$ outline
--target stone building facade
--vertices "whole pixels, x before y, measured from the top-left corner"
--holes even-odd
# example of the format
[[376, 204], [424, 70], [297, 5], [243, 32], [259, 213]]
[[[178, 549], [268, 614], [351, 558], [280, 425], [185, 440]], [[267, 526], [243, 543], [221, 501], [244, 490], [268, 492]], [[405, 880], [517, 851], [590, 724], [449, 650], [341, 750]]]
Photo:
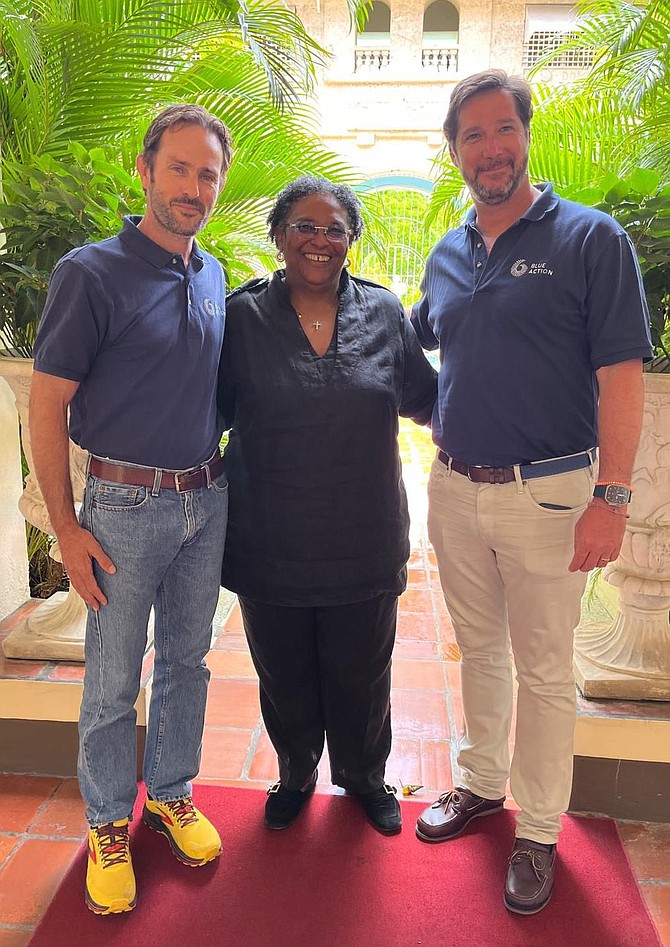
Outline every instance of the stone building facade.
[[[459, 79], [487, 67], [500, 67], [513, 74], [524, 74], [540, 55], [566, 35], [575, 21], [572, 4], [558, 3], [529, 4], [519, 0], [390, 0], [376, 2], [365, 30], [359, 34], [351, 29], [346, 4], [341, 0], [297, 0], [296, 10], [310, 33], [333, 57], [319, 74], [318, 101], [323, 141], [361, 171], [365, 178], [409, 177], [429, 180], [432, 161], [444, 142], [441, 131], [451, 89]], [[583, 74], [578, 54], [564, 54], [562, 64], [541, 71], [540, 80], [553, 82]]]

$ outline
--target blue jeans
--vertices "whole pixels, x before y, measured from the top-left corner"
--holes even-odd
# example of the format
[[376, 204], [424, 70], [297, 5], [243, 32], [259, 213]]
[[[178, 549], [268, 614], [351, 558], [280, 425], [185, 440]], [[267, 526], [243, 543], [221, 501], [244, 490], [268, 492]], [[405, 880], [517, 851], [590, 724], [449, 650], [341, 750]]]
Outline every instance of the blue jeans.
[[154, 606], [154, 674], [142, 774], [150, 797], [164, 802], [191, 795], [191, 781], [199, 768], [209, 672], [204, 661], [210, 647], [212, 621], [217, 603], [227, 520], [228, 484], [224, 473], [210, 487], [184, 492], [164, 488], [153, 495], [151, 488], [115, 484], [89, 475], [80, 518], [82, 526], [92, 533], [117, 567], [113, 576], [95, 566], [95, 578], [109, 602], [97, 612], [89, 609], [86, 634], [84, 691], [80, 713], [78, 775], [89, 823], [95, 826], [131, 816], [137, 790], [136, 709], [150, 610]]

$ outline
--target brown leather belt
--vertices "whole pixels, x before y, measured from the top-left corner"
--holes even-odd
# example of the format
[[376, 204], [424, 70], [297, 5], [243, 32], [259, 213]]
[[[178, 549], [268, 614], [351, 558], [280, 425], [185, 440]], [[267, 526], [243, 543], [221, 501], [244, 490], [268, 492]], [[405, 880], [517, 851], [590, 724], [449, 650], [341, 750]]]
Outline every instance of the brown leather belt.
[[[538, 478], [582, 469], [591, 465], [595, 462], [597, 455], [597, 449], [593, 448], [586, 451], [563, 457], [519, 465], [520, 476], [522, 480]], [[514, 467], [494, 467], [469, 465], [455, 460], [443, 451], [438, 451], [438, 458], [442, 463], [458, 473], [468, 477], [472, 482], [479, 483], [503, 484], [515, 481]]]
[[[209, 486], [225, 469], [224, 458], [219, 456], [208, 462], [191, 470], [179, 473], [158, 470], [160, 476], [158, 486], [163, 489], [173, 489], [180, 493]], [[121, 484], [149, 487], [153, 487], [156, 479], [157, 469], [151, 468], [125, 466], [91, 457], [89, 467], [90, 472], [101, 479]]]
[[468, 465], [450, 458], [446, 453], [439, 451], [437, 456], [441, 462], [448, 466], [451, 460], [451, 469], [458, 473], [468, 477], [472, 481], [478, 483], [496, 483], [501, 484], [513, 482], [515, 478], [513, 467], [488, 467]]

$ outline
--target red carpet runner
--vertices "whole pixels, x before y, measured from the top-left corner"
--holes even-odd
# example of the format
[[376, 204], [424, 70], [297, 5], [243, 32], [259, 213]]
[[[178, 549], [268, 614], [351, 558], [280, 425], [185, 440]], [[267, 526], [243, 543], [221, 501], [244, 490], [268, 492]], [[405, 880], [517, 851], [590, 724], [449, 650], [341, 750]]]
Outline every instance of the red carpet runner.
[[543, 913], [530, 917], [511, 916], [503, 906], [502, 889], [508, 856], [513, 843], [513, 817], [509, 811], [475, 822], [463, 837], [437, 846], [419, 842], [414, 835], [414, 822], [422, 807], [412, 801], [402, 802], [405, 827], [401, 835], [385, 839], [368, 826], [356, 800], [340, 796], [315, 795], [298, 822], [285, 831], [271, 832], [262, 826], [264, 795], [260, 791], [198, 786], [195, 801], [220, 829], [224, 845], [223, 855], [209, 867], [183, 867], [170, 853], [167, 841], [137, 821], [133, 824], [133, 855], [138, 884], [138, 905], [132, 913], [96, 918], [83, 904], [85, 851], [78, 855], [30, 942], [30, 947], [54, 947], [122, 945], [126, 947], [345, 947], [659, 947], [659, 941], [632, 876], [613, 821], [566, 818], [554, 897]]

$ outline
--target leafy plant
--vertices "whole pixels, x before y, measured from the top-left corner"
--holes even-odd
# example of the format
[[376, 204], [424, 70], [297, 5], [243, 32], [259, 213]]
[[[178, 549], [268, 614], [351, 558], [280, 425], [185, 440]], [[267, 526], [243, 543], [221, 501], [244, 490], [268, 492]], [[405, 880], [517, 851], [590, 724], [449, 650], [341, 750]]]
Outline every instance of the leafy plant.
[[630, 237], [636, 249], [643, 277], [645, 292], [651, 315], [651, 330], [655, 359], [645, 367], [647, 371], [670, 372], [670, 185], [662, 186], [660, 174], [652, 170], [639, 168], [623, 179], [611, 174], [605, 175], [599, 184], [585, 189], [567, 189], [565, 195], [606, 212], [619, 221]]
[[121, 213], [128, 212], [130, 204], [141, 202], [141, 190], [138, 183], [117, 163], [112, 162], [103, 148], [94, 148], [89, 152], [77, 143], [71, 143], [63, 159], [58, 160], [49, 154], [37, 156], [27, 165], [12, 163], [7, 165], [4, 183], [4, 200], [0, 204], [0, 232], [4, 244], [0, 259], [0, 345], [26, 357], [30, 356], [36, 328], [45, 301], [50, 275], [56, 261], [72, 248], [116, 232]]
[[547, 58], [548, 62], [567, 47], [590, 48], [595, 62], [586, 79], [560, 88], [536, 90], [537, 106], [533, 124], [533, 144], [530, 168], [535, 180], [552, 180], [562, 195], [607, 212], [621, 223], [631, 238], [638, 255], [651, 316], [651, 331], [655, 357], [645, 370], [670, 372], [670, 116], [670, 43], [670, 0], [653, 0], [637, 5], [621, 0], [587, 0], [578, 5], [579, 22], [571, 40]]
[[47, 598], [57, 591], [66, 591], [69, 586], [69, 580], [65, 573], [62, 563], [52, 559], [49, 553], [53, 540], [31, 523], [26, 522], [26, 537], [27, 553], [29, 564], [29, 580], [31, 597]]
[[[225, 188], [200, 243], [222, 260], [232, 286], [273, 262], [266, 238], [264, 221], [275, 195], [290, 180], [305, 171], [352, 183], [355, 177], [344, 161], [324, 148], [316, 133], [316, 118], [308, 100], [317, 64], [327, 55], [307, 34], [298, 16], [278, 0], [136, 0], [0, 0], [0, 147], [3, 158], [0, 221], [6, 246], [0, 248], [0, 345], [29, 356], [51, 269], [62, 254], [74, 246], [117, 233], [124, 211], [142, 212], [144, 201], [134, 175], [134, 162], [150, 119], [167, 103], [195, 101], [221, 117], [232, 132], [236, 153]], [[366, 3], [350, 0], [351, 15]]]
[[670, 176], [670, 81], [670, 0], [647, 0], [641, 3], [631, 3], [626, 0], [583, 0], [577, 4], [578, 22], [571, 39], [535, 67], [535, 73], [567, 48], [587, 49], [592, 53], [594, 64], [587, 77], [572, 87], [593, 110], [607, 108], [618, 118], [626, 133], [615, 142], [608, 136], [603, 139], [603, 144], [616, 144], [614, 148], [602, 153], [629, 172], [636, 166], [656, 169], [666, 181]]
[[[670, 348], [670, 162], [670, 0], [649, 0], [639, 5], [620, 0], [589, 0], [578, 5], [579, 21], [572, 38], [536, 65], [535, 73], [570, 48], [590, 49], [595, 65], [585, 79], [557, 87], [534, 86], [534, 111], [529, 167], [532, 181], [551, 181], [560, 195], [601, 209], [617, 219], [630, 235], [638, 255], [651, 314], [651, 330], [656, 358], [645, 367], [653, 371], [670, 371], [668, 352]], [[446, 148], [437, 158], [437, 181], [431, 202], [429, 219], [440, 219], [445, 226], [454, 226], [462, 217], [468, 198], [458, 171], [451, 165]]]

